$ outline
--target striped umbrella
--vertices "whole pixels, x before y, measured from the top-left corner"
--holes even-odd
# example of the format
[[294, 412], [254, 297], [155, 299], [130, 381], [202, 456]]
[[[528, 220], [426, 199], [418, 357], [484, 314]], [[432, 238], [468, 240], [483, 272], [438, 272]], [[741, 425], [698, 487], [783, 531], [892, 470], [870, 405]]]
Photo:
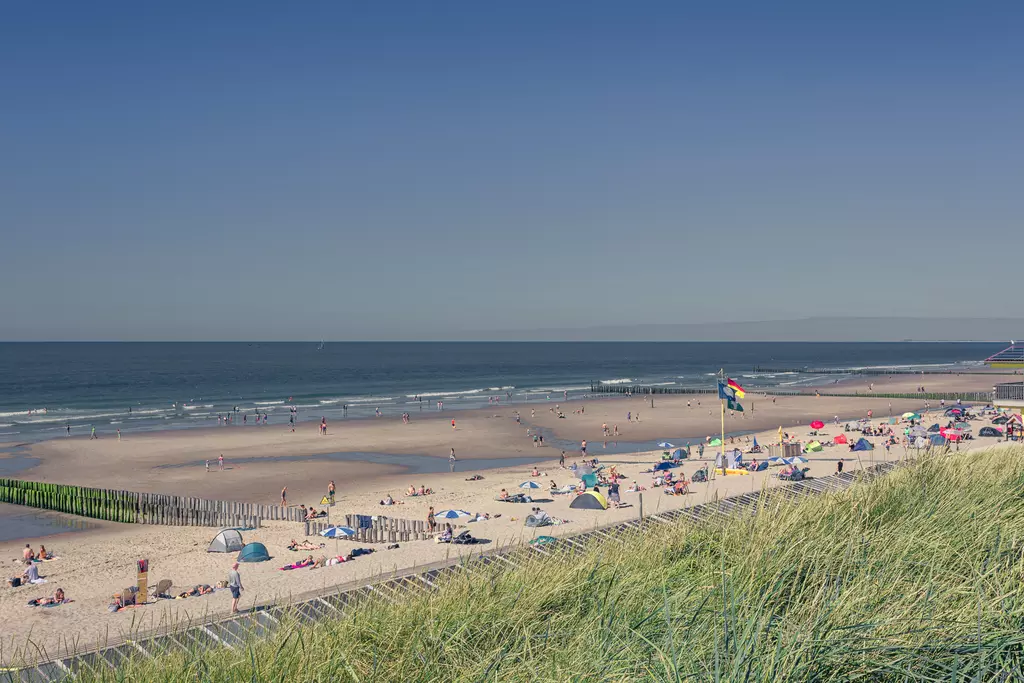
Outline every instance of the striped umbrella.
[[357, 532], [353, 529], [346, 526], [335, 526], [324, 530], [319, 535], [329, 538], [345, 538], [354, 536]]

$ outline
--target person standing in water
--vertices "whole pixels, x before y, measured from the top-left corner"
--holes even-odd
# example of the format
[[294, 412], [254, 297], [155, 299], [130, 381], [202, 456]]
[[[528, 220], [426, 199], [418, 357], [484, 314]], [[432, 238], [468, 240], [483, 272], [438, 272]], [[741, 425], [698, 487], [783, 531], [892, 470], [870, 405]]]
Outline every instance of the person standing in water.
[[451, 448], [449, 459], [449, 464], [450, 472], [454, 472], [454, 468], [456, 460], [455, 449]]

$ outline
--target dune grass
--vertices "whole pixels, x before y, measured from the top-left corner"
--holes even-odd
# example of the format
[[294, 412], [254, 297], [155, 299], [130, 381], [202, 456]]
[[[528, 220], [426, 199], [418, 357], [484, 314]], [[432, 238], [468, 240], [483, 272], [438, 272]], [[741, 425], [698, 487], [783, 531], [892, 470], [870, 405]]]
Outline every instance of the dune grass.
[[1024, 605], [1021, 594], [1024, 513], [1024, 448], [928, 458], [868, 484], [794, 503], [766, 495], [758, 512], [716, 522], [654, 525], [622, 542], [606, 542], [578, 555], [533, 553], [521, 568], [482, 569], [476, 576], [454, 575], [435, 593], [414, 595], [398, 606], [385, 600], [367, 601], [341, 619], [310, 626], [286, 623], [273, 637], [238, 648], [169, 655], [157, 661], [139, 661], [118, 671], [79, 675], [76, 680], [187, 681], [875, 681], [1024, 680]]

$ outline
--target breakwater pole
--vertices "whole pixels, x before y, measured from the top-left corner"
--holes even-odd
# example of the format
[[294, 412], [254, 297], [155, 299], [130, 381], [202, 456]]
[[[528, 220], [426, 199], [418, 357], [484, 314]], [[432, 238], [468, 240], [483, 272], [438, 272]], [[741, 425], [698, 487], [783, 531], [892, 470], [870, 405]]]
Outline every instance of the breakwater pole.
[[301, 522], [304, 518], [301, 510], [297, 508], [157, 494], [0, 478], [0, 502], [19, 505], [114, 522], [162, 525], [259, 528], [263, 519]]
[[[425, 520], [410, 520], [378, 516], [368, 516], [349, 514], [345, 516], [345, 525], [355, 530], [356, 534], [347, 540], [368, 543], [386, 543], [405, 542], [430, 538], [431, 534]], [[316, 521], [306, 521], [305, 526], [305, 536], [319, 535], [323, 531], [335, 525]], [[444, 523], [442, 519], [439, 523], [438, 528]]]

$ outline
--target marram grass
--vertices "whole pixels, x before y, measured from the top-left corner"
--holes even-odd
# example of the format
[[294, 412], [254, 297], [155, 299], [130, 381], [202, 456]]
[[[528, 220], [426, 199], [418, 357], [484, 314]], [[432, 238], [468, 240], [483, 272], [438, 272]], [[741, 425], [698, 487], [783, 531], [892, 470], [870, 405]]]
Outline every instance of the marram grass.
[[207, 650], [136, 662], [119, 670], [77, 676], [77, 681], [457, 681], [1003, 681], [1024, 680], [1024, 604], [1021, 596], [1024, 538], [1024, 447], [1010, 450], [937, 456], [846, 491], [791, 503], [768, 495], [757, 514], [698, 524], [682, 521], [594, 547], [585, 554], [534, 555], [522, 568], [449, 579], [438, 592], [411, 596], [398, 605], [382, 600], [365, 602], [342, 618], [312, 626], [285, 624], [268, 640], [253, 640], [247, 648]]

